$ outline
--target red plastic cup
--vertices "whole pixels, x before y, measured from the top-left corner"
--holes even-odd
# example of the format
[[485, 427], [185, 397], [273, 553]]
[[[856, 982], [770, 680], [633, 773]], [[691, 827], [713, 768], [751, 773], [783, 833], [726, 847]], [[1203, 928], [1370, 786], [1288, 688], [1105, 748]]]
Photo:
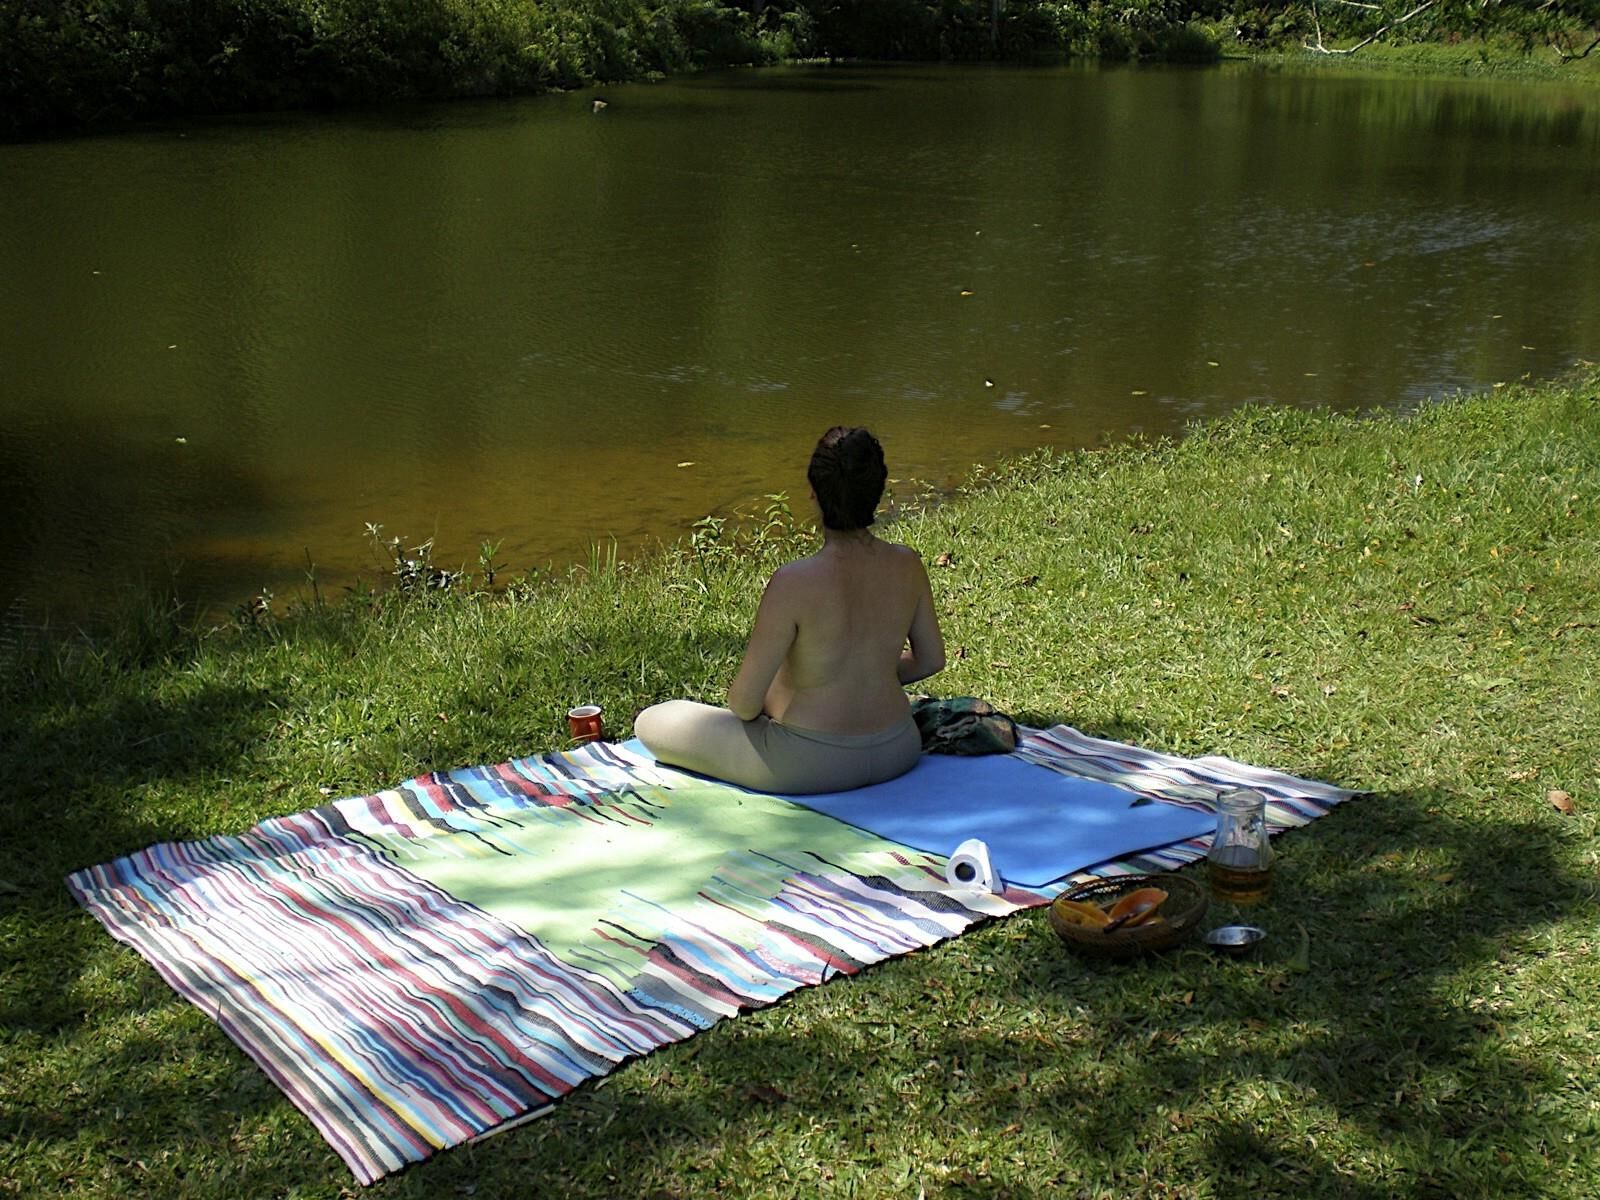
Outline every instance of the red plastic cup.
[[601, 706], [590, 704], [573, 708], [567, 713], [571, 737], [576, 743], [581, 744], [602, 739], [604, 735], [603, 712]]

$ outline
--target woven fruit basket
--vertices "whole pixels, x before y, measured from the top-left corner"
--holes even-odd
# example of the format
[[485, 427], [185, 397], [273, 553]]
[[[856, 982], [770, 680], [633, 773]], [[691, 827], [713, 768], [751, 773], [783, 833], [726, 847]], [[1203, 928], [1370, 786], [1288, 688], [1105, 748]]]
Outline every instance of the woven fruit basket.
[[1183, 876], [1165, 873], [1096, 879], [1064, 892], [1048, 907], [1048, 922], [1061, 941], [1074, 950], [1099, 957], [1126, 958], [1171, 948], [1188, 939], [1201, 922], [1209, 905], [1206, 888]]

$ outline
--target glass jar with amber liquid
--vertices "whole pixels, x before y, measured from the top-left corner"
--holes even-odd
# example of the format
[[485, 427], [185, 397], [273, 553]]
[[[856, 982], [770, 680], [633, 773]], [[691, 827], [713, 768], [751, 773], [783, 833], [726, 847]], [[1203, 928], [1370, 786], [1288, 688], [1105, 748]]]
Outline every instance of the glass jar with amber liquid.
[[1210, 888], [1216, 901], [1242, 906], [1253, 905], [1265, 899], [1271, 892], [1273, 852], [1268, 835], [1264, 795], [1252, 789], [1240, 788], [1222, 792], [1218, 798], [1217, 827], [1207, 858]]

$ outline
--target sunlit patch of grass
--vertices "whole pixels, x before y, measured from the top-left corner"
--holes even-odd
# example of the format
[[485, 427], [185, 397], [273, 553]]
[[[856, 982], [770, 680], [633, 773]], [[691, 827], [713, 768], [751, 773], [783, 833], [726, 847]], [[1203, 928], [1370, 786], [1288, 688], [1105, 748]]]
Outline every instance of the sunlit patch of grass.
[[[1565, 383], [1450, 400], [1397, 419], [1251, 410], [1199, 427], [1184, 439], [1073, 455], [1038, 454], [985, 471], [965, 493], [889, 527], [928, 560], [952, 656], [940, 690], [983, 695], [1023, 717], [1191, 754], [1222, 753], [1371, 792], [1281, 841], [1275, 897], [1254, 914], [1270, 935], [1258, 959], [1222, 962], [1193, 946], [1133, 964], [1071, 958], [1036, 914], [1020, 916], [727, 1023], [579, 1090], [546, 1120], [443, 1156], [371, 1189], [383, 1196], [1179, 1196], [1591, 1196], [1600, 1110], [1599, 842], [1600, 650], [1600, 375]], [[802, 528], [756, 514], [646, 562], [616, 562], [603, 552], [571, 575], [315, 604], [219, 632], [139, 613], [119, 636], [12, 652], [0, 700], [0, 1195], [342, 1196], [351, 1180], [313, 1130], [218, 1030], [70, 904], [61, 876], [156, 840], [225, 831], [431, 770], [561, 746], [571, 702], [602, 702], [614, 737], [639, 707], [672, 694], [719, 699], [740, 653], [763, 576], [804, 538]], [[1575, 798], [1571, 815], [1548, 804], [1551, 788]]]
[[[1427, 41], [1374, 42], [1351, 54], [1320, 54], [1294, 42], [1251, 52], [1249, 58], [1262, 67], [1334, 74], [1362, 74], [1443, 78], [1456, 77], [1479, 78], [1491, 77], [1540, 83], [1563, 83], [1584, 86], [1600, 85], [1600, 59], [1593, 54], [1562, 60], [1550, 44], [1539, 41], [1529, 45], [1519, 38], [1494, 37], [1482, 38], [1443, 39]], [[1356, 37], [1344, 39], [1330, 38], [1328, 45], [1341, 48], [1355, 44]], [[1575, 47], [1580, 51], [1587, 37]]]

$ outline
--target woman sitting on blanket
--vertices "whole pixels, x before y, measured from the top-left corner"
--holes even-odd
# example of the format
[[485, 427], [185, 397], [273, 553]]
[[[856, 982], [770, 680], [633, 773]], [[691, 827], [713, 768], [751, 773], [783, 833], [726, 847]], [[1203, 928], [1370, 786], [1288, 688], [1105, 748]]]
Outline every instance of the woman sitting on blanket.
[[922, 744], [903, 686], [942, 670], [946, 658], [927, 573], [916, 551], [879, 539], [869, 530], [887, 478], [882, 447], [867, 429], [833, 427], [818, 442], [806, 474], [823, 523], [823, 544], [814, 554], [778, 568], [765, 588], [741, 667], [729, 689], [727, 709], [676, 699], [640, 712], [634, 731], [657, 760], [762, 791], [799, 794], [848, 790], [900, 776], [916, 764]]

